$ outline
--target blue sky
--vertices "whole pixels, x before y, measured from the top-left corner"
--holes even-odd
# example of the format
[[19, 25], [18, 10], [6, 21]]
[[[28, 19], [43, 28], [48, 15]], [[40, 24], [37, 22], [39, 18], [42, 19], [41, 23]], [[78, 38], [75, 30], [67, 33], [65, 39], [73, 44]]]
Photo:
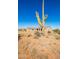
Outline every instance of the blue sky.
[[[41, 19], [42, 19], [42, 0], [18, 0], [18, 27], [21, 28], [25, 28], [33, 26], [36, 27], [38, 26], [38, 23], [36, 17], [35, 12], [38, 11]], [[48, 18], [46, 19], [45, 26], [49, 26], [53, 28], [60, 28], [60, 0], [44, 0], [45, 6], [44, 5], [45, 10], [44, 8], [45, 14], [48, 14]]]

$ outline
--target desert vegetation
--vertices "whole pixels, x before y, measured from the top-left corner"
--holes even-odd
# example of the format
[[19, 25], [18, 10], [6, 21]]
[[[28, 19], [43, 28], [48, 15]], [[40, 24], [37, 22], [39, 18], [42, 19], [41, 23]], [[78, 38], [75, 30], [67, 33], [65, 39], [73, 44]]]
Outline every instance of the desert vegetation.
[[54, 29], [53, 31], [56, 33], [60, 34], [60, 29]]
[[19, 52], [18, 50], [19, 58], [20, 59], [59, 59], [60, 51], [60, 47], [59, 49], [60, 45], [60, 36], [58, 32], [57, 33], [51, 30], [52, 31], [47, 30], [44, 32], [36, 30], [28, 29], [24, 30], [19, 30], [18, 39], [18, 48]]

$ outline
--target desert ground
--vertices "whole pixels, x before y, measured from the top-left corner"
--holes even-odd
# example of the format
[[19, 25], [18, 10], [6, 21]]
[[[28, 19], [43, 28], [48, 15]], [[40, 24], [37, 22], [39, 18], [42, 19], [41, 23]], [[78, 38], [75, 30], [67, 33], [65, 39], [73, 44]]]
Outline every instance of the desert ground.
[[40, 31], [40, 30], [26, 29], [19, 29], [18, 32], [18, 59], [60, 59], [60, 34], [58, 30], [47, 30], [44, 32]]

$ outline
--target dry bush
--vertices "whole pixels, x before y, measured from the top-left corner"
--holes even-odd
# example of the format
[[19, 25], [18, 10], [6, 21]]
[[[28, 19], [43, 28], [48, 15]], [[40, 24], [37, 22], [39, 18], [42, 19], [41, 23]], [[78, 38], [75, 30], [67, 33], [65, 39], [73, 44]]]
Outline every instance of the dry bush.
[[61, 37], [56, 37], [56, 40], [59, 40], [60, 38]]
[[39, 33], [43, 36], [45, 36], [45, 34], [43, 33]]
[[20, 38], [24, 36], [22, 34], [18, 34], [18, 40], [22, 39]]
[[33, 35], [30, 34], [26, 37], [31, 37]]
[[18, 34], [18, 40], [20, 40], [21, 36], [22, 35]]
[[41, 37], [41, 36], [40, 32], [35, 32], [35, 34], [37, 37]]
[[48, 31], [48, 33], [51, 33], [51, 31]]
[[56, 33], [60, 34], [60, 30], [58, 29], [57, 29], [52, 30]]

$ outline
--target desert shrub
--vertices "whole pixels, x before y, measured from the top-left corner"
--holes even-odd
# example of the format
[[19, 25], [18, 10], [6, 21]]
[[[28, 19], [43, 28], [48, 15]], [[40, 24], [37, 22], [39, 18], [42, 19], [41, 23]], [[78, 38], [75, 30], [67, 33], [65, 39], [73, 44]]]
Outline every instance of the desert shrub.
[[39, 32], [35, 32], [35, 35], [39, 37], [41, 37], [41, 34]]
[[18, 35], [18, 40], [20, 40], [23, 35], [19, 34]]
[[48, 31], [48, 33], [51, 33], [51, 31]]
[[23, 37], [25, 37], [25, 35], [23, 34], [18, 34], [18, 40], [19, 40]]
[[34, 35], [34, 39], [39, 39], [39, 37], [35, 36]]
[[35, 39], [39, 39], [40, 36], [41, 38], [41, 34], [39, 32], [35, 32], [34, 40]]
[[45, 34], [43, 33], [39, 33], [43, 36], [45, 36]]
[[20, 40], [21, 36], [22, 35], [18, 34], [18, 40]]
[[59, 40], [60, 38], [61, 37], [56, 37], [56, 40]]
[[57, 29], [52, 30], [56, 33], [60, 34], [60, 30], [58, 29]]
[[26, 37], [31, 37], [33, 35], [30, 34]]

